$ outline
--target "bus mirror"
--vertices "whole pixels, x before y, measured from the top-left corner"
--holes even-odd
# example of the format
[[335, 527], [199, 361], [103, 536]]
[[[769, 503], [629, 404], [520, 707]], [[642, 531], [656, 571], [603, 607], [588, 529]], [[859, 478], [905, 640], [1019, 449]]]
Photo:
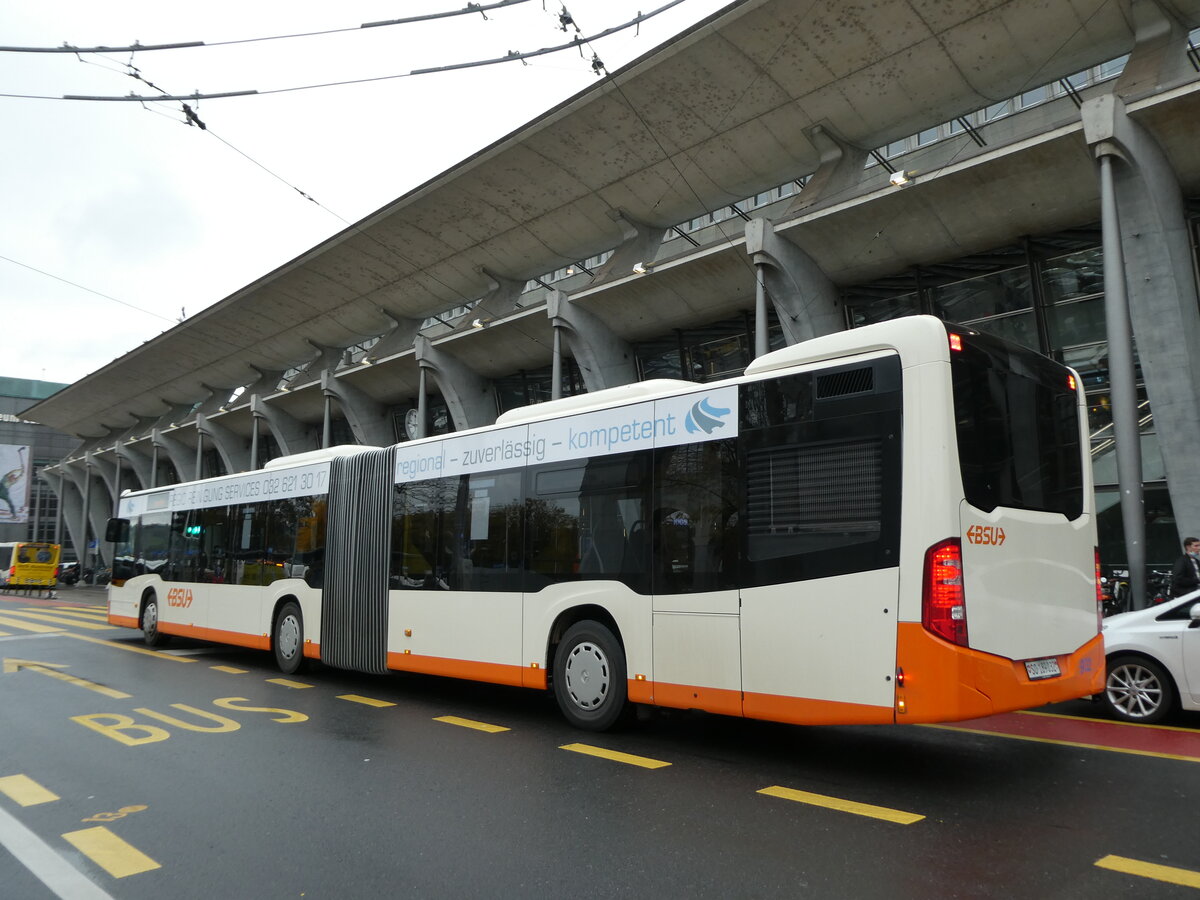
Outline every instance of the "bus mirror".
[[105, 541], [113, 543], [123, 543], [128, 541], [130, 532], [130, 523], [128, 519], [118, 518], [112, 518], [107, 523], [105, 535]]

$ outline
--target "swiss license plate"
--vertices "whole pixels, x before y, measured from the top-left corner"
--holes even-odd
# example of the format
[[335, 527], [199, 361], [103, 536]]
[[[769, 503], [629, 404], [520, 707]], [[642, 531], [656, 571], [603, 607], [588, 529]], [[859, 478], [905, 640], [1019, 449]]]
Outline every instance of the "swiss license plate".
[[1028, 678], [1031, 680], [1036, 680], [1050, 678], [1059, 676], [1061, 673], [1057, 659], [1053, 658], [1047, 658], [1043, 659], [1031, 660], [1025, 662], [1025, 666]]

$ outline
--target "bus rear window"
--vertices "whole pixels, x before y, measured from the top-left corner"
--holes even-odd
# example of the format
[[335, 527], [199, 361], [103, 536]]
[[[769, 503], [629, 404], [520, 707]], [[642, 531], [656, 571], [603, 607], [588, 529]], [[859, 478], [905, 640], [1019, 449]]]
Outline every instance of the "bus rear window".
[[1080, 516], [1083, 506], [1082, 460], [1076, 395], [1067, 368], [1030, 351], [975, 332], [961, 334], [961, 349], [951, 351], [951, 366], [959, 459], [966, 501], [985, 512], [1000, 507], [1057, 512], [1072, 520]]

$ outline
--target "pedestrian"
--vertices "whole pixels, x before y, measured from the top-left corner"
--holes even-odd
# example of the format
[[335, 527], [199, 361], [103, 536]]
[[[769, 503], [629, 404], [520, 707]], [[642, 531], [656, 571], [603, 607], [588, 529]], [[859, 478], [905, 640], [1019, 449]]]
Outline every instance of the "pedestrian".
[[1185, 537], [1183, 541], [1183, 554], [1176, 562], [1173, 569], [1171, 582], [1172, 596], [1177, 597], [1200, 589], [1200, 538], [1194, 537]]

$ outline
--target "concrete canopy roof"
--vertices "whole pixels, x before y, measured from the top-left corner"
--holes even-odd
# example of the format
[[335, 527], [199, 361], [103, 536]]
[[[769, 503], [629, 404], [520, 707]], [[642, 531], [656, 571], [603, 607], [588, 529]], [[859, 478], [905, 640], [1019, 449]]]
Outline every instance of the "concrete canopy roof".
[[[483, 268], [519, 282], [613, 247], [622, 237], [613, 213], [666, 228], [817, 169], [820, 155], [805, 132], [817, 123], [849, 143], [870, 149], [1114, 57], [1132, 48], [1134, 34], [1129, 4], [1097, 0], [880, 0], [869, 5], [827, 0], [802, 5], [786, 0], [741, 0], [313, 249], [41, 403], [28, 412], [37, 421], [80, 436], [100, 436], [175, 405], [204, 399], [212, 389], [232, 389], [257, 379], [256, 370], [281, 370], [318, 356], [314, 342], [340, 348], [383, 333], [399, 318], [421, 318], [484, 295], [490, 285]], [[1160, 4], [1187, 25], [1200, 21], [1200, 0]]]

